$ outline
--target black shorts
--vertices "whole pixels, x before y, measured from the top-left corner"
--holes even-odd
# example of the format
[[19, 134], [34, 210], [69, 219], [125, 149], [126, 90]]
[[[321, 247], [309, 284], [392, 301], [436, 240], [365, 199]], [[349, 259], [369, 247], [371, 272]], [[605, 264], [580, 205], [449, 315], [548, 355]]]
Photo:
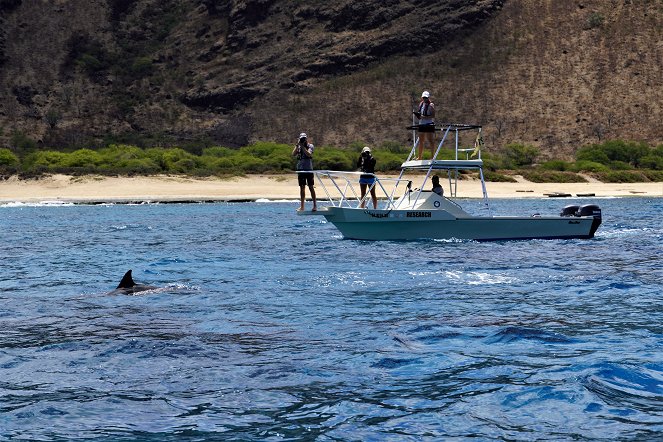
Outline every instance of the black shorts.
[[435, 125], [433, 124], [422, 124], [418, 125], [418, 131], [421, 132], [430, 133], [435, 132]]
[[314, 174], [311, 172], [298, 172], [298, 182], [300, 187], [305, 185], [312, 186], [314, 185]]

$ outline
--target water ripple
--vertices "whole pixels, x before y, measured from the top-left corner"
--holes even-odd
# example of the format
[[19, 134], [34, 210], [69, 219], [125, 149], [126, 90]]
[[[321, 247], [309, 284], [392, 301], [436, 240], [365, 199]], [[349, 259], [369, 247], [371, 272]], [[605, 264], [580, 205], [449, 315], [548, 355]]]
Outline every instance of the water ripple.
[[[600, 200], [605, 220], [594, 240], [479, 243], [468, 241], [377, 242], [342, 240], [336, 229], [320, 218], [294, 216], [294, 203], [97, 206], [49, 205], [0, 207], [0, 256], [4, 256], [0, 287], [0, 440], [86, 440], [123, 441], [240, 440], [658, 440], [663, 431], [663, 311], [660, 307], [663, 232], [657, 223], [663, 214], [663, 206], [657, 201], [636, 198]], [[558, 200], [496, 200], [495, 214], [559, 212]], [[108, 295], [129, 268], [137, 281], [160, 288], [134, 296]], [[467, 200], [468, 210], [480, 209], [481, 201]]]
[[627, 365], [613, 364], [603, 364], [598, 366], [595, 374], [588, 376], [585, 382], [585, 386], [588, 390], [597, 395], [608, 404], [612, 406], [631, 408], [647, 412], [663, 415], [663, 372], [659, 366], [639, 367], [632, 367]]

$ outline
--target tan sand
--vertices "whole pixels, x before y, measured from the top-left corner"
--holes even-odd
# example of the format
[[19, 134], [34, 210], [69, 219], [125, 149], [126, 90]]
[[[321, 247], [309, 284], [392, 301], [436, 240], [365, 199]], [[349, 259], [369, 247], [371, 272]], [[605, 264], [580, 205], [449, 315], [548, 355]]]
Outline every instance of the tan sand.
[[[15, 202], [33, 202], [54, 201], [88, 203], [144, 201], [229, 201], [267, 199], [272, 200], [290, 199], [295, 201], [300, 197], [296, 174], [281, 175], [251, 175], [224, 179], [212, 178], [192, 178], [173, 176], [135, 177], [102, 177], [94, 176], [76, 177], [57, 175], [37, 180], [20, 180], [15, 177], [0, 182], [0, 203]], [[491, 198], [538, 198], [557, 193], [566, 193], [575, 196], [579, 194], [593, 194], [597, 197], [617, 197], [634, 196], [663, 197], [663, 183], [638, 183], [616, 184], [595, 182], [583, 183], [534, 183], [519, 179], [519, 183], [486, 183], [488, 194]], [[458, 182], [458, 197], [480, 198], [482, 194], [480, 181], [463, 180]], [[318, 198], [324, 197], [324, 193], [318, 183]], [[444, 182], [445, 195], [449, 195], [449, 184]], [[414, 177], [413, 184], [419, 183], [422, 177]]]

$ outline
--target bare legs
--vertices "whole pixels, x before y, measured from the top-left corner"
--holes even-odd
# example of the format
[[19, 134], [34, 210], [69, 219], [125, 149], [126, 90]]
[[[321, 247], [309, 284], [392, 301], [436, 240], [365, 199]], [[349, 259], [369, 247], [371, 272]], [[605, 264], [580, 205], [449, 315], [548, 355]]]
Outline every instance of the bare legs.
[[[297, 210], [301, 211], [305, 210], [305, 190], [306, 186], [300, 186], [300, 208]], [[317, 209], [317, 203], [315, 190], [313, 185], [308, 185], [309, 188], [311, 196], [313, 202], [313, 206], [312, 211], [316, 211]]]
[[[374, 209], [377, 209], [377, 198], [375, 190], [375, 187], [372, 187], [370, 191]], [[364, 197], [366, 193], [367, 184], [361, 183], [360, 184], [361, 199], [363, 200]], [[365, 206], [365, 202], [362, 202], [361, 207], [364, 208]]]
[[297, 210], [302, 211], [303, 211], [305, 207], [304, 208], [305, 198], [305, 186], [300, 186], [300, 208]]
[[431, 160], [435, 153], [435, 144], [433, 138], [434, 132], [419, 132], [419, 144], [418, 155], [417, 159], [422, 161], [423, 157], [423, 152], [426, 145], [430, 145], [431, 153]]
[[317, 203], [315, 190], [313, 185], [309, 185], [310, 193], [312, 198], [313, 204], [312, 212], [317, 210]]

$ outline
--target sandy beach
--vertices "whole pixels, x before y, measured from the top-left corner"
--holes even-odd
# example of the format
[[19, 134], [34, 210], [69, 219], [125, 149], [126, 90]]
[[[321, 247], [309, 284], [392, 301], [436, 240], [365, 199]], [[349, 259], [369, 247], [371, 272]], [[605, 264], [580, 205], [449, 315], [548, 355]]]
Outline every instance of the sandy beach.
[[[64, 175], [55, 175], [35, 180], [19, 180], [16, 176], [0, 182], [0, 203], [20, 202], [29, 203], [52, 201], [83, 203], [99, 203], [203, 201], [251, 201], [263, 199], [274, 200], [297, 200], [299, 196], [296, 174], [279, 175], [250, 175], [223, 179], [215, 178], [194, 178], [175, 176], [131, 177], [111, 177], [91, 176], [75, 177]], [[518, 183], [487, 183], [488, 195], [492, 198], [537, 198], [546, 197], [550, 194], [563, 193], [574, 196], [592, 194], [596, 197], [625, 197], [632, 196], [663, 197], [663, 183], [603, 183], [599, 182], [577, 183], [534, 183], [519, 178]], [[458, 197], [477, 198], [482, 196], [480, 182], [476, 180], [460, 180], [458, 184]], [[324, 197], [320, 184], [317, 184], [319, 198]], [[412, 182], [417, 183], [422, 179], [416, 176]], [[443, 183], [448, 195], [449, 183]]]

